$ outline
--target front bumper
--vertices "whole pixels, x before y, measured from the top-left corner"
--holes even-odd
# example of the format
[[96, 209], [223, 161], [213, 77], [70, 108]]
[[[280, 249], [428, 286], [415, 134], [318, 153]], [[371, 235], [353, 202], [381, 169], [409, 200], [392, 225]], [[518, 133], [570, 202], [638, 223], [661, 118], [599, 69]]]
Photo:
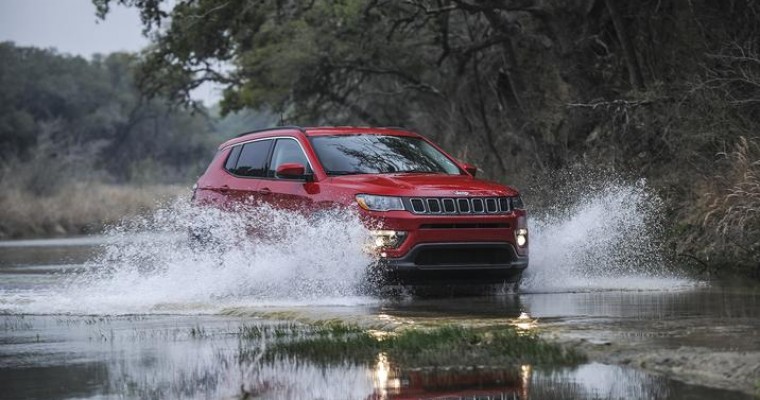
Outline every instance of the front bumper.
[[[448, 215], [426, 216], [415, 215], [405, 211], [373, 212], [365, 213], [367, 220], [367, 225], [370, 229], [403, 231], [407, 233], [406, 238], [398, 248], [383, 248], [388, 258], [406, 258], [416, 245], [439, 243], [443, 244], [476, 243], [507, 243], [514, 244], [516, 230], [526, 226], [520, 226], [520, 220], [525, 218], [525, 210], [516, 210], [510, 214], [496, 215]], [[522, 257], [528, 255], [528, 246], [517, 248], [517, 254]]]
[[386, 283], [432, 284], [439, 283], [496, 283], [513, 282], [519, 280], [522, 272], [528, 265], [528, 255], [520, 256], [511, 243], [501, 242], [457, 242], [453, 243], [424, 243], [415, 245], [406, 255], [398, 258], [384, 258], [378, 261], [374, 272]]

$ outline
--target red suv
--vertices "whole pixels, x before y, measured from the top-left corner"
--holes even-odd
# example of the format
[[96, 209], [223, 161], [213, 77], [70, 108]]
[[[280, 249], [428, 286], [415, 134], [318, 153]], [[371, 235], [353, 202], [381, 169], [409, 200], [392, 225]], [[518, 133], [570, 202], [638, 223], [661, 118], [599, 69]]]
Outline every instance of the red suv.
[[372, 232], [379, 262], [377, 266], [385, 277], [411, 283], [447, 282], [452, 283], [517, 283], [528, 264], [528, 236], [526, 212], [518, 192], [513, 188], [475, 178], [476, 168], [460, 162], [419, 134], [395, 128], [335, 127], [302, 128], [298, 127], [278, 127], [243, 134], [222, 144], [207, 170], [198, 180], [193, 197], [194, 204], [223, 207], [241, 202], [268, 203], [281, 208], [313, 212], [320, 209], [345, 208], [356, 210]]

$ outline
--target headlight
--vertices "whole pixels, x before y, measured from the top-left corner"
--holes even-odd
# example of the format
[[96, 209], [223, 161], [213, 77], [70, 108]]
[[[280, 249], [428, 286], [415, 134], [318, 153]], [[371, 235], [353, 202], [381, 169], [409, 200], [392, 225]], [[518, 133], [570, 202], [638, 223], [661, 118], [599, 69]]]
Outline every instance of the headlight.
[[364, 194], [356, 195], [356, 199], [358, 203], [363, 209], [371, 211], [381, 211], [404, 210], [404, 205], [400, 197], [381, 196]]
[[378, 249], [385, 248], [397, 248], [404, 240], [406, 238], [407, 232], [403, 231], [385, 230], [375, 230], [370, 232], [373, 240], [372, 244], [374, 248]]
[[521, 229], [517, 229], [515, 232], [515, 236], [516, 244], [520, 247], [524, 247], [527, 245], [528, 239], [528, 230], [523, 228]]

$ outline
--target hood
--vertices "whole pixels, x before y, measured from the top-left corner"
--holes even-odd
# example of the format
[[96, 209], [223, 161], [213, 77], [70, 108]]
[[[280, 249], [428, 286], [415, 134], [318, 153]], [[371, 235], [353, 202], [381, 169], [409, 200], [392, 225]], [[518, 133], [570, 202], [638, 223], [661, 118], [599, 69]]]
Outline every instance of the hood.
[[331, 185], [353, 190], [357, 193], [411, 197], [421, 196], [438, 197], [493, 196], [514, 196], [518, 194], [516, 190], [510, 187], [493, 182], [477, 179], [467, 175], [423, 174], [365, 174], [363, 175], [351, 175], [332, 177], [328, 180]]

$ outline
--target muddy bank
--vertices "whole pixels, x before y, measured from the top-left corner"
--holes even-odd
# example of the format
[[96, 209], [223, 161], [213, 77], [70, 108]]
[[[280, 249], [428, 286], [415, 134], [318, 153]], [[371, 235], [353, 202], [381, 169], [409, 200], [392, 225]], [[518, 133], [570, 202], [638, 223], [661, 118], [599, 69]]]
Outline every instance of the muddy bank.
[[541, 336], [550, 341], [583, 352], [591, 361], [633, 367], [640, 370], [687, 383], [760, 395], [760, 334], [757, 328], [757, 321], [747, 320], [743, 323], [738, 323], [736, 315], [729, 319], [697, 317], [685, 315], [667, 320], [652, 321], [647, 323], [610, 321], [568, 323], [559, 322], [543, 324], [545, 329]]
[[688, 383], [723, 389], [740, 391], [750, 394], [760, 395], [760, 351], [717, 351], [708, 348], [684, 346], [677, 349], [646, 348], [634, 343], [593, 342], [585, 339], [567, 339], [560, 334], [553, 336], [554, 342], [585, 353], [591, 361], [607, 364], [614, 364], [634, 367], [641, 370]]

